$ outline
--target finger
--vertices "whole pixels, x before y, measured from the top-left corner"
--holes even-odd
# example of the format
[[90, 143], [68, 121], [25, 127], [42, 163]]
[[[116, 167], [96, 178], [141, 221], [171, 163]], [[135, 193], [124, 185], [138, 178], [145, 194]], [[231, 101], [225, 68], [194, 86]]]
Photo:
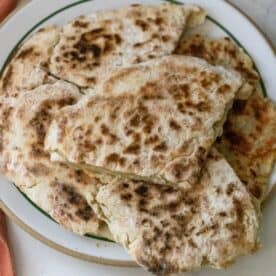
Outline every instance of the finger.
[[16, 6], [16, 2], [18, 1], [14, 0], [0, 0], [0, 23]]

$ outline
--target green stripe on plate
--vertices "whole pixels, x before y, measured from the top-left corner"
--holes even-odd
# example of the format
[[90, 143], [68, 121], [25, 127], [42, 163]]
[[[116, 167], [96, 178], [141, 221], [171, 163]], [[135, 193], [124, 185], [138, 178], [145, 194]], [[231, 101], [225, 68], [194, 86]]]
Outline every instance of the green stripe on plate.
[[[29, 203], [39, 211], [51, 220], [56, 223], [59, 224], [58, 222], [42, 209], [35, 203], [22, 191], [13, 183], [16, 188]], [[101, 237], [90, 234], [85, 234], [84, 236], [91, 238], [95, 238], [103, 241], [107, 241], [110, 242], [115, 243], [115, 242], [106, 238]]]
[[[70, 4], [56, 11], [45, 17], [31, 28], [30, 30], [26, 32], [16, 44], [9, 54], [4, 63], [0, 71], [0, 78], [4, 72], [5, 69], [9, 62], [16, 52], [18, 48], [21, 44], [34, 30], [54, 16], [66, 10], [81, 4], [92, 1], [94, 0], [82, 0]], [[248, 52], [245, 48], [233, 34], [218, 22], [216, 20], [209, 16], [207, 16], [207, 19], [211, 21], [219, 27], [229, 35], [246, 53], [247, 54], [251, 57]], [[17, 189], [24, 197], [27, 201], [39, 211], [47, 217], [53, 221], [57, 223], [53, 218], [38, 206], [24, 193], [18, 188], [15, 186]], [[267, 96], [266, 88], [265, 86], [259, 70], [258, 69], [255, 63], [254, 64], [254, 69], [259, 73], [260, 77], [260, 82], [262, 90], [264, 96]], [[110, 240], [100, 237], [89, 234], [86, 234], [85, 236], [96, 239], [111, 242], [115, 242]], [[184, 3], [174, 0], [164, 0], [162, 1], [169, 2], [176, 4], [182, 4]]]

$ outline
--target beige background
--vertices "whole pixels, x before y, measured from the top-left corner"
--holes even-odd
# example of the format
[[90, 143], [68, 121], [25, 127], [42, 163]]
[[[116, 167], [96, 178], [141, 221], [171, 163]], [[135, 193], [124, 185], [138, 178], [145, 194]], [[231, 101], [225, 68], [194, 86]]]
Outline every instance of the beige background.
[[[8, 224], [11, 240], [12, 249], [14, 257], [17, 275], [22, 276], [58, 276], [62, 275], [71, 276], [79, 275], [86, 276], [95, 275], [112, 276], [116, 275], [121, 276], [130, 276], [141, 275], [141, 270], [139, 269], [124, 269], [93, 264], [78, 260], [62, 254], [42, 244], [18, 228], [15, 224], [8, 220]], [[249, 15], [252, 19], [266, 35], [271, 41], [276, 49], [276, 0], [230, 0], [230, 2], [236, 5], [244, 12]], [[30, 0], [20, 0], [18, 8], [19, 9]], [[148, 274], [142, 272], [143, 275], [150, 275]]]

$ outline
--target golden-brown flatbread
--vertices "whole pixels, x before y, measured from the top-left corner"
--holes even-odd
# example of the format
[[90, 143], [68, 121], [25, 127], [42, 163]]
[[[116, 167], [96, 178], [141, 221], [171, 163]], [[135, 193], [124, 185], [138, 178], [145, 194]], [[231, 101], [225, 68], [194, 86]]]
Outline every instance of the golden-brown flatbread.
[[177, 54], [193, 56], [197, 57], [202, 58], [211, 64], [216, 65], [220, 65], [224, 66], [228, 68], [234, 69], [242, 75], [246, 81], [243, 86], [237, 94], [237, 98], [242, 99], [247, 99], [252, 93], [257, 85], [259, 81], [259, 77], [258, 73], [254, 70], [253, 62], [249, 56], [228, 37], [221, 38], [217, 39], [211, 39], [205, 36], [198, 34], [190, 36], [184, 36], [184, 37], [179, 44], [176, 50]]
[[256, 203], [261, 203], [264, 199], [267, 193], [268, 183], [276, 157], [275, 151], [276, 145], [276, 118], [275, 103], [262, 97], [258, 87], [259, 77], [253, 66], [251, 58], [229, 38], [213, 39], [200, 35], [194, 35], [183, 38], [176, 52], [179, 54], [189, 55], [203, 58], [212, 64], [221, 65], [235, 69], [245, 78], [246, 82], [242, 89], [243, 96], [253, 95], [247, 101], [241, 100], [236, 100], [224, 128], [223, 136], [217, 141], [216, 146], [225, 157], [243, 182], [248, 188], [253, 197], [257, 199]]
[[64, 26], [58, 43], [51, 58], [50, 71], [58, 77], [74, 83], [84, 88], [90, 88], [95, 86], [111, 69], [142, 62], [154, 58], [170, 54], [174, 51], [176, 46], [183, 31], [190, 27], [198, 25], [204, 22], [205, 16], [205, 12], [200, 7], [189, 5], [178, 5], [165, 3], [160, 5], [134, 5], [114, 10], [106, 10], [96, 12], [87, 16], [80, 16]]
[[29, 198], [62, 225], [76, 233], [82, 234], [89, 233], [110, 238], [110, 234], [105, 223], [98, 219], [91, 206], [88, 202], [97, 191], [97, 187], [100, 183], [96, 178], [89, 176], [83, 171], [71, 168], [63, 164], [55, 163], [51, 163], [49, 154], [44, 151], [44, 140], [47, 129], [53, 117], [57, 115], [59, 110], [66, 105], [71, 105], [76, 103], [81, 96], [77, 87], [62, 81], [57, 81], [56, 83], [43, 85], [33, 90], [24, 93], [19, 96], [14, 106], [10, 115], [10, 122], [12, 122], [3, 134], [3, 146], [1, 156], [1, 171], [9, 180], [14, 182]]
[[[63, 164], [54, 164], [50, 162], [47, 154], [43, 149], [43, 135], [56, 111], [55, 101], [60, 100], [62, 106], [67, 104], [66, 100], [71, 94], [72, 87], [67, 83], [58, 81], [50, 71], [49, 60], [57, 60], [54, 56], [56, 52], [57, 45], [62, 39], [63, 34], [58, 27], [52, 26], [41, 29], [25, 41], [11, 60], [0, 80], [1, 112], [1, 168], [7, 177], [11, 180], [35, 202], [59, 222], [69, 229], [82, 234], [88, 232], [101, 235], [106, 229], [105, 225], [97, 219], [84, 197], [90, 198], [99, 182], [93, 176], [90, 178], [80, 170], [70, 168]], [[145, 34], [151, 35], [152, 28], [144, 32], [144, 23], [139, 18], [139, 11], [147, 14], [155, 21], [151, 24], [160, 25], [164, 29], [164, 21], [170, 25], [165, 27], [164, 36], [156, 38], [152, 38], [152, 42], [138, 41], [134, 47], [141, 55], [145, 55], [144, 60], [153, 58], [153, 49], [157, 50], [159, 39], [163, 40], [163, 46], [159, 49], [159, 54], [172, 52], [184, 26], [191, 26], [203, 22], [205, 15], [202, 9], [194, 6], [179, 8], [173, 5], [164, 5], [149, 7], [133, 7], [114, 13], [114, 20], [111, 24], [107, 22], [113, 12], [107, 14], [106, 12], [98, 13], [98, 20], [101, 27], [107, 27], [106, 32], [101, 34], [101, 38], [91, 39], [87, 43], [92, 43], [91, 47], [102, 38], [106, 39], [106, 48], [113, 47], [112, 40], [116, 42], [120, 39], [119, 35], [110, 33], [116, 23], [121, 20], [120, 16], [125, 12], [125, 16], [131, 15], [136, 25], [137, 36], [141, 28], [146, 40]], [[39, 105], [49, 100], [50, 104], [47, 103], [42, 115], [36, 110], [41, 117], [34, 122], [18, 113], [25, 109], [31, 112], [28, 116], [35, 116], [32, 104]], [[81, 24], [79, 18], [74, 21], [74, 26]], [[168, 28], [175, 31], [169, 38]], [[159, 12], [167, 17], [161, 20]], [[79, 45], [82, 54], [84, 45]], [[86, 34], [90, 37], [91, 33], [87, 30]], [[64, 97], [65, 103], [59, 97]], [[176, 17], [172, 18], [172, 11]], [[46, 122], [39, 122], [45, 118]], [[127, 50], [124, 55], [129, 55]], [[30, 92], [31, 88], [36, 90]], [[48, 87], [43, 84], [50, 84]], [[145, 42], [145, 47], [141, 44]], [[134, 62], [139, 62], [138, 58]]]
[[112, 233], [117, 241], [123, 244], [135, 261], [146, 269], [159, 275], [167, 275], [197, 269], [204, 265], [209, 265], [216, 268], [224, 268], [235, 260], [238, 256], [254, 252], [258, 247], [257, 231], [258, 227], [258, 217], [250, 196], [246, 189], [225, 159], [213, 149], [208, 158], [200, 181], [192, 187], [187, 189], [182, 189], [138, 181], [121, 181], [102, 186], [96, 198], [101, 207], [100, 216], [107, 222]]
[[200, 59], [181, 56], [168, 56], [119, 70], [113, 74], [95, 91], [94, 95], [82, 99], [77, 105], [63, 109], [50, 127], [46, 139], [45, 146], [52, 154], [52, 160], [57, 160], [83, 165], [88, 165], [92, 171], [105, 173], [122, 174], [128, 177], [138, 177], [146, 179], [156, 179], [181, 185], [187, 181], [191, 183], [195, 182], [208, 152], [217, 136], [221, 135], [223, 123], [237, 91], [242, 83], [239, 75], [222, 67], [214, 67]]
[[10, 61], [3, 74], [0, 80], [0, 94], [1, 98], [16, 98], [21, 91], [33, 89], [44, 83], [55, 81], [53, 80], [55, 79], [48, 75], [46, 71], [52, 51], [59, 39], [59, 34], [60, 30], [56, 26], [51, 26], [39, 30], [35, 33], [22, 44], [16, 54]]
[[10, 115], [17, 99], [19, 95], [24, 93], [29, 90], [38, 87], [43, 84], [48, 83], [53, 83], [57, 80], [46, 72], [52, 50], [59, 39], [59, 28], [52, 26], [50, 26], [39, 30], [21, 44], [18, 50], [9, 62], [0, 79], [0, 153], [3, 146], [3, 134], [9, 127], [10, 123]]
[[271, 100], [263, 98], [256, 90], [251, 97], [246, 101], [235, 101], [224, 128], [223, 135], [217, 141], [215, 145], [228, 161], [242, 181], [247, 187], [250, 193], [256, 198], [258, 203], [261, 203], [266, 197], [268, 190], [268, 182], [276, 160], [276, 105]]

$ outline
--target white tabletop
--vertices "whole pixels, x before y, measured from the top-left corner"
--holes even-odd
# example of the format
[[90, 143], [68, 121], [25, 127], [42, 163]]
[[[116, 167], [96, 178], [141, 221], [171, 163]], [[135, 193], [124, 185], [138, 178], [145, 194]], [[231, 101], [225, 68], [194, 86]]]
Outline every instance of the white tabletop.
[[10, 242], [12, 249], [13, 258], [15, 262], [16, 275], [21, 276], [77, 276], [75, 275], [84, 276], [92, 275], [107, 276], [134, 276], [151, 275], [138, 268], [122, 268], [99, 265], [76, 259], [58, 252], [50, 248], [36, 240], [26, 233], [13, 223], [9, 221], [8, 224], [10, 238]]
[[[31, 237], [12, 222], [8, 220], [8, 226], [11, 239], [11, 245], [15, 264], [16, 274], [19, 276], [64, 276], [62, 275], [71, 276], [79, 275], [83, 276], [98, 275], [102, 276], [115, 275], [121, 276], [128, 275], [134, 276], [139, 275], [150, 275], [138, 268], [119, 268], [94, 264], [72, 258], [56, 251], [48, 247]], [[270, 39], [276, 48], [276, 0], [230, 0], [246, 13], [257, 23]], [[21, 3], [29, 0], [22, 0]]]

